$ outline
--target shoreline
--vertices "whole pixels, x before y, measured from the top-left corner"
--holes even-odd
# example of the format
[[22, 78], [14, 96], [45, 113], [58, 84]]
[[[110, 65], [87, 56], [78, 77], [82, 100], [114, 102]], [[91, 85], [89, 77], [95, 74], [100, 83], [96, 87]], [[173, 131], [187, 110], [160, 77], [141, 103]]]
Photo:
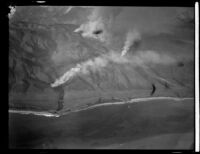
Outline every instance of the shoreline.
[[[54, 111], [54, 113], [49, 111], [37, 111], [25, 110], [21, 110], [9, 109], [9, 113], [27, 114], [30, 114], [40, 116], [51, 117], [55, 117], [57, 118], [62, 116], [65, 115], [75, 112], [84, 111], [82, 110], [87, 110], [95, 108], [102, 106], [118, 105], [134, 103], [143, 102], [153, 100], [172, 100], [177, 101], [194, 99], [194, 97], [178, 98], [180, 97], [148, 97], [144, 98], [136, 98], [125, 101], [117, 102], [110, 102], [98, 104], [95, 104], [90, 106], [86, 106], [82, 108], [80, 108], [76, 110], [70, 110], [70, 109], [58, 111], [59, 112]], [[66, 111], [69, 110], [71, 111]]]

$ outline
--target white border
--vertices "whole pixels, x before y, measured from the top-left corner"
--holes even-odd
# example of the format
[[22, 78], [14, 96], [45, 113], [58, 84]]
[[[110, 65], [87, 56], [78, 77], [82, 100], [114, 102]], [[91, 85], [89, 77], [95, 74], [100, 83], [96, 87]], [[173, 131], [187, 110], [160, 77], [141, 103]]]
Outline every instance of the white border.
[[199, 145], [200, 147], [199, 142], [199, 4], [197, 1], [195, 4], [195, 152], [199, 152]]

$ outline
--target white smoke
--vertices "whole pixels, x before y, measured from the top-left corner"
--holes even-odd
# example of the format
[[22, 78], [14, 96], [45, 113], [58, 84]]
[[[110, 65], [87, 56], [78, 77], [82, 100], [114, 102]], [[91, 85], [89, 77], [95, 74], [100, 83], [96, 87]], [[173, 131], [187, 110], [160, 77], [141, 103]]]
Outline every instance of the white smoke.
[[85, 24], [83, 24], [73, 32], [78, 32], [82, 31], [83, 32], [82, 35], [84, 37], [86, 37], [98, 39], [103, 42], [105, 41], [105, 37], [104, 39], [105, 36], [101, 35], [98, 36], [93, 34], [94, 31], [99, 30], [104, 30], [105, 32], [105, 28], [102, 18], [99, 18], [99, 19], [92, 21], [94, 20], [92, 20]]
[[97, 57], [92, 60], [90, 59], [87, 61], [80, 64], [78, 64], [73, 68], [72, 68], [64, 74], [64, 75], [57, 79], [56, 80], [55, 82], [51, 84], [52, 87], [56, 87], [62, 84], [63, 84], [73, 77], [79, 73], [86, 74], [90, 73], [89, 72], [89, 70], [93, 70], [94, 72], [107, 65], [108, 61], [104, 56], [100, 56], [102, 57]]
[[125, 63], [129, 64], [133, 66], [142, 66], [146, 68], [148, 68], [148, 64], [152, 63], [153, 64], [163, 64], [165, 65], [175, 63], [176, 61], [175, 59], [168, 55], [162, 54], [160, 54], [154, 51], [148, 50], [146, 51], [140, 51], [135, 54], [135, 55], [127, 57], [123, 56], [122, 57], [119, 53], [112, 51], [107, 54], [96, 57], [94, 59], [90, 59], [82, 63], [78, 64], [73, 68], [72, 68], [64, 74], [64, 75], [57, 79], [56, 80], [55, 82], [51, 84], [52, 87], [56, 87], [66, 82], [70, 79], [77, 75], [79, 73], [85, 74], [89, 74], [91, 70], [92, 72], [100, 71], [100, 69], [105, 67], [110, 63], [108, 62], [112, 62], [120, 64], [125, 64]]
[[80, 68], [78, 67], [74, 67], [76, 68], [72, 68], [68, 71], [62, 76], [58, 79], [57, 78], [55, 82], [51, 84], [51, 87], [56, 87], [66, 82], [78, 72], [80, 71]]
[[93, 58], [95, 59], [90, 59], [82, 63], [78, 64], [73, 68], [72, 68], [64, 74], [64, 75], [57, 79], [56, 80], [55, 82], [51, 84], [52, 87], [56, 87], [66, 82], [70, 79], [77, 75], [79, 73], [85, 74], [89, 74], [91, 69], [92, 72], [100, 71], [102, 67], [103, 68], [107, 66], [110, 63], [108, 62], [112, 62], [120, 64], [125, 64], [125, 63], [129, 64], [133, 66], [141, 66], [148, 67], [149, 62], [150, 63], [155, 64], [163, 64], [165, 65], [175, 63], [176, 61], [175, 59], [168, 55], [162, 54], [160, 54], [154, 51], [149, 50], [147, 51], [140, 51], [135, 54], [135, 55], [127, 57], [123, 56], [122, 57], [119, 53], [112, 51], [107, 54], [97, 57]]
[[136, 30], [130, 30], [132, 31], [128, 31], [126, 38], [126, 39], [123, 49], [121, 53], [121, 56], [123, 56], [127, 53], [130, 48], [135, 42], [136, 41], [140, 40], [141, 38], [140, 33]]
[[68, 14], [74, 7], [75, 6], [71, 6], [67, 7], [66, 12], [65, 10], [64, 14]]
[[[82, 35], [84, 37], [92, 38], [100, 40], [102, 42], [109, 44], [109, 39], [113, 37], [109, 36], [111, 35], [110, 30], [112, 28], [112, 24], [114, 20], [115, 17], [121, 12], [121, 8], [117, 8], [115, 7], [111, 8], [103, 7], [93, 7], [93, 11], [92, 12], [88, 17], [88, 21], [80, 25], [81, 26], [73, 31], [76, 32], [82, 32], [81, 36]], [[101, 30], [103, 32], [99, 35], [94, 34], [95, 30], [96, 32], [97, 30]]]
[[135, 30], [134, 30], [127, 32], [127, 36], [124, 45], [123, 49], [120, 53], [115, 51], [110, 51], [109, 53], [101, 55], [101, 56], [90, 59], [86, 61], [76, 65], [74, 68], [72, 68], [59, 78], [53, 83], [50, 85], [53, 87], [59, 86], [59, 85], [63, 84], [75, 76], [79, 73], [85, 74], [89, 74], [91, 70], [92, 72], [100, 71], [100, 69], [105, 67], [111, 62], [122, 64], [128, 63], [133, 66], [143, 66], [147, 67], [149, 63], [154, 64], [165, 64], [163, 65], [175, 63], [177, 61], [171, 56], [165, 54], [150, 50], [142, 51], [138, 51], [132, 55], [128, 56], [124, 56], [135, 42], [141, 39], [139, 32]]
[[[156, 64], [170, 64], [176, 61], [175, 60], [175, 59], [170, 56], [154, 51], [139, 51], [129, 56], [125, 56], [133, 44], [142, 38], [139, 32], [135, 29], [134, 29], [127, 32], [125, 43], [124, 41], [124, 46], [121, 52], [119, 53], [115, 51], [110, 51], [109, 53], [99, 56], [76, 65], [74, 68], [72, 68], [59, 78], [53, 83], [50, 85], [53, 87], [59, 86], [59, 85], [63, 84], [78, 74], [81, 73], [86, 75], [90, 73], [90, 71], [96, 72], [97, 71], [102, 71], [100, 70], [105, 67], [110, 63], [108, 62], [112, 62], [120, 64], [125, 64], [125, 63], [129, 64], [133, 66], [149, 66], [145, 64], [150, 64], [148, 63]], [[108, 11], [104, 8], [100, 7], [94, 7], [92, 14], [88, 17], [88, 21], [80, 25], [81, 26], [74, 31], [75, 32], [82, 32], [82, 36], [84, 37], [88, 37], [98, 39], [103, 42], [109, 42], [108, 37], [112, 37], [109, 32], [109, 27], [113, 21], [113, 17], [118, 15], [120, 11], [117, 10], [113, 11]], [[99, 36], [95, 35], [92, 33], [97, 30], [102, 30], [103, 32], [104, 33]]]
[[[92, 14], [88, 16], [88, 22], [86, 22], [80, 25], [80, 27], [74, 30], [76, 31], [73, 32], [78, 32], [82, 31], [83, 32], [82, 35], [84, 37], [86, 37], [98, 39], [98, 38], [99, 36], [94, 35], [93, 32], [100, 29], [103, 30], [105, 29], [105, 24], [102, 16], [100, 15], [101, 9], [100, 7], [95, 7], [93, 10]], [[99, 38], [101, 41], [105, 41], [104, 40], [103, 38]]]
[[64, 74], [64, 75], [57, 79], [56, 80], [55, 82], [51, 84], [51, 87], [56, 87], [60, 85], [65, 83], [66, 82], [70, 79], [77, 75], [79, 73], [85, 74], [89, 74], [90, 70], [92, 70], [94, 72], [102, 70], [100, 69], [107, 66], [109, 62], [122, 63], [127, 63], [130, 61], [125, 58], [120, 56], [120, 54], [114, 52], [110, 52], [110, 53], [97, 57], [93, 58], [95, 59], [90, 59], [82, 63], [78, 64], [73, 68], [72, 68]]
[[13, 17], [13, 16], [16, 11], [16, 10], [15, 6], [9, 6], [10, 10], [10, 13], [8, 13], [8, 17], [9, 19]]

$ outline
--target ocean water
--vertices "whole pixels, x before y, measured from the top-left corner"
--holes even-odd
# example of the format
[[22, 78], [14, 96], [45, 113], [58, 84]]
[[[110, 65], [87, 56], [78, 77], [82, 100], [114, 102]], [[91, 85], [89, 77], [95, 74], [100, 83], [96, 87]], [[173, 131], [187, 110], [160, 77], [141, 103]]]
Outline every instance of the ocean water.
[[[101, 106], [94, 108], [72, 113], [58, 117], [48, 117], [29, 114], [9, 113], [9, 147], [12, 148], [65, 148], [98, 148], [115, 145], [119, 145], [128, 143], [146, 138], [166, 134], [174, 134], [181, 133], [183, 134], [194, 131], [194, 100], [188, 100], [177, 101], [173, 100], [150, 100], [144, 102], [128, 104], [124, 104]], [[191, 140], [191, 144], [193, 144], [193, 140]], [[132, 149], [131, 145], [128, 146]]]

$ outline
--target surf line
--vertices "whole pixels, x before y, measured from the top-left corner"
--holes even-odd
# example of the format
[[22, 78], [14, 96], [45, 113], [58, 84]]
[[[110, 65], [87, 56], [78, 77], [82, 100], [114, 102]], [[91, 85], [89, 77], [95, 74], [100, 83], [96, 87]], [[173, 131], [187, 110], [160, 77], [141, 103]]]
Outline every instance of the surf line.
[[45, 112], [36, 111], [24, 110], [17, 110], [9, 109], [9, 113], [13, 113], [26, 114], [31, 114], [39, 116], [54, 117], [59, 117], [60, 115], [55, 113]]
[[91, 106], [87, 106], [81, 109], [73, 110], [72, 110], [68, 112], [63, 111], [62, 113], [62, 111], [59, 113], [55, 113], [35, 111], [21, 110], [17, 110], [9, 109], [9, 113], [13, 113], [26, 114], [31, 114], [39, 116], [52, 117], [58, 117], [69, 114], [75, 112], [77, 112], [90, 109], [96, 108], [101, 106], [118, 105], [131, 103], [135, 103], [148, 101], [153, 100], [170, 100], [179, 101], [186, 100], [190, 100], [195, 99], [191, 97], [189, 98], [185, 98], [169, 97], [147, 97], [145, 98], [137, 98], [131, 99], [127, 101], [116, 102], [108, 103], [110, 102], [106, 103], [96, 104]]
[[147, 101], [152, 100], [160, 100], [164, 99], [169, 100], [181, 101], [182, 100], [193, 99], [195, 98], [183, 98], [169, 97], [148, 97], [150, 98], [146, 97], [148, 98], [138, 98], [132, 99], [128, 101], [109, 103], [110, 102], [106, 103], [98, 104], [88, 107], [87, 109], [100, 106], [115, 105], [125, 104], [130, 103], [134, 103]]
[[87, 110], [95, 108], [102, 106], [116, 105], [120, 105], [124, 104], [133, 103], [143, 102], [153, 100], [172, 100], [177, 101], [190, 100], [194, 99], [193, 97], [185, 98], [169, 97], [148, 97], [144, 98], [136, 98], [125, 101], [117, 102], [108, 103], [110, 102], [105, 103], [97, 104], [80, 109], [74, 110], [73, 110], [69, 112], [64, 112], [64, 110], [62, 114], [61, 112], [60, 115], [64, 115], [69, 114], [75, 112], [84, 111], [82, 110]]

